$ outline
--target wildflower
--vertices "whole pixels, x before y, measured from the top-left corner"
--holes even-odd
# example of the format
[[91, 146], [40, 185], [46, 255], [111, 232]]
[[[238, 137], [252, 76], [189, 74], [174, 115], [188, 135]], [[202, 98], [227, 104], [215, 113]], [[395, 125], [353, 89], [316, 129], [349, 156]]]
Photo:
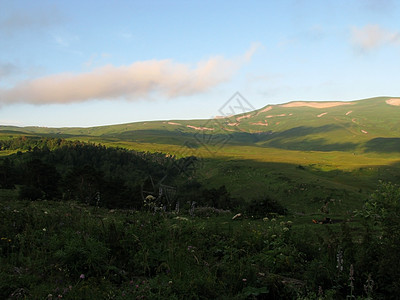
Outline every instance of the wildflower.
[[321, 286], [319, 286], [318, 292], [318, 296], [321, 297], [322, 297], [324, 293], [323, 294], [323, 290]]
[[80, 277], [80, 279], [85, 279], [85, 275], [83, 274], [81, 274]]
[[264, 217], [263, 220], [265, 222], [266, 222], [270, 219], [268, 217]]
[[276, 235], [275, 234], [270, 237], [272, 238], [276, 238], [278, 236]]
[[247, 279], [245, 278], [242, 279], [243, 282], [247, 282]]
[[45, 228], [43, 228], [42, 231], [46, 232], [48, 230]]
[[336, 266], [339, 271], [343, 271], [343, 253], [340, 249], [337, 253], [337, 266]]
[[169, 280], [168, 284], [172, 284], [174, 282], [170, 281]]
[[277, 219], [273, 218], [272, 217], [271, 222], [276, 222], [276, 220]]
[[283, 230], [285, 232], [289, 231], [289, 228], [288, 227], [284, 227]]

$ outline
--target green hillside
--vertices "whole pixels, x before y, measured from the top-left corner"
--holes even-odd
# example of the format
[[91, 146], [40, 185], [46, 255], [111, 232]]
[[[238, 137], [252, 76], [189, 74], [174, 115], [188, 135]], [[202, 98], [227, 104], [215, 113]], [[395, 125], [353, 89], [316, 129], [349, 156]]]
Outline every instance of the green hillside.
[[[349, 102], [292, 102], [280, 105], [270, 105], [250, 113], [223, 118], [204, 120], [176, 120], [143, 122], [86, 128], [57, 128], [0, 126], [1, 138], [17, 135], [34, 135], [89, 140], [112, 144], [124, 145], [128, 147], [179, 154], [183, 147], [196, 148], [199, 153], [203, 150], [213, 155], [236, 156], [242, 153], [251, 153], [254, 159], [290, 162], [294, 160], [289, 157], [299, 155], [294, 151], [321, 152], [338, 152], [364, 156], [359, 159], [350, 158], [351, 164], [373, 164], [383, 158], [396, 159], [400, 150], [400, 106], [387, 104], [387, 100], [394, 99], [389, 97], [381, 97]], [[337, 160], [336, 154], [331, 160], [328, 154], [323, 161], [335, 161], [335, 165], [347, 162], [349, 159], [342, 157]], [[276, 149], [284, 160], [274, 157], [266, 159], [264, 155], [274, 156]], [[315, 157], [318, 162], [322, 160], [317, 152], [309, 158]], [[371, 154], [374, 159], [370, 161], [365, 161]]]
[[88, 141], [143, 151], [168, 153], [178, 157], [195, 156], [204, 159], [195, 176], [198, 180], [212, 187], [226, 185], [230, 192], [246, 198], [251, 198], [272, 195], [279, 198], [295, 210], [314, 211], [323, 199], [333, 197], [357, 199], [358, 204], [351, 202], [349, 206], [359, 205], [367, 193], [375, 187], [379, 179], [400, 182], [400, 100], [392, 97], [381, 97], [348, 102], [294, 102], [278, 105], [269, 105], [260, 109], [244, 114], [205, 120], [176, 120], [143, 122], [86, 128], [56, 128], [0, 126], [0, 138], [5, 139], [27, 135]]
[[292, 102], [280, 105], [270, 105], [255, 111], [244, 114], [221, 118], [205, 120], [178, 120], [142, 122], [116, 125], [85, 128], [57, 128], [0, 126], [0, 133], [5, 134], [35, 134], [53, 136], [91, 138], [101, 138], [107, 141], [116, 140], [120, 141], [180, 145], [186, 141], [201, 139], [205, 136], [219, 137], [225, 135], [229, 136], [228, 144], [235, 145], [252, 145], [257, 147], [309, 151], [344, 151], [392, 153], [400, 151], [400, 128], [399, 124], [400, 106], [387, 104], [386, 101], [395, 98], [387, 97], [380, 97], [350, 102]]

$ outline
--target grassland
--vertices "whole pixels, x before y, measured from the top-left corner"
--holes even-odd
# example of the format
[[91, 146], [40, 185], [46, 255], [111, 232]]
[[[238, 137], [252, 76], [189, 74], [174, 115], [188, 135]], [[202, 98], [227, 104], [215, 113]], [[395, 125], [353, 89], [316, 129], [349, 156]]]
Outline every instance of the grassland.
[[[399, 237], [398, 203], [390, 208], [394, 209], [382, 219], [377, 227], [365, 214], [373, 211], [366, 210], [358, 217], [354, 218], [353, 212], [334, 224], [322, 225], [310, 223], [308, 216], [294, 215], [283, 216], [271, 215], [265, 219], [242, 218], [232, 220], [233, 212], [200, 208], [191, 213], [182, 210], [179, 214], [173, 213], [107, 209], [73, 202], [35, 201], [21, 201], [16, 199], [16, 190], [0, 190], [0, 296], [5, 299], [234, 299], [349, 299], [396, 299], [399, 261], [396, 241]], [[379, 207], [395, 196], [400, 195], [400, 188], [385, 184], [375, 195]], [[315, 214], [315, 218], [323, 216]]]
[[[0, 127], [0, 142], [18, 138], [78, 140], [102, 145], [163, 154], [155, 157], [198, 157], [195, 172], [175, 178], [178, 194], [188, 182], [197, 182], [211, 190], [225, 186], [231, 197], [247, 203], [260, 203], [264, 199], [275, 199], [289, 211], [287, 215], [266, 214], [265, 220], [254, 218], [248, 213], [238, 220], [231, 219], [246, 206], [237, 205], [231, 212], [206, 206], [190, 210], [190, 203], [196, 202], [200, 195], [187, 194], [180, 212], [150, 212], [143, 208], [136, 210], [105, 209], [96, 205], [89, 206], [72, 201], [27, 201], [18, 199], [20, 187], [0, 190], [0, 297], [12, 299], [95, 299], [341, 299], [356, 296], [362, 299], [395, 299], [399, 289], [398, 245], [400, 228], [398, 220], [400, 188], [394, 185], [379, 185], [379, 181], [400, 183], [400, 106], [386, 104], [390, 97], [380, 97], [344, 103], [292, 103], [268, 106], [252, 112], [210, 120], [178, 120], [147, 122], [85, 128]], [[1, 158], [15, 158], [15, 167], [24, 166], [24, 149], [0, 149]], [[327, 218], [334, 220], [333, 224], [322, 225], [311, 222]], [[355, 268], [355, 280], [349, 281], [350, 268]], [[61, 175], [68, 169], [56, 167]], [[48, 154], [45, 166], [53, 159]], [[74, 153], [82, 156], [78, 146]], [[371, 287], [371, 278], [378, 284]], [[129, 172], [120, 165], [119, 171]]]
[[[290, 206], [307, 211], [313, 198], [328, 198], [333, 190], [340, 190], [339, 194], [344, 195], [357, 207], [361, 205], [362, 201], [376, 186], [379, 180], [400, 182], [400, 128], [399, 124], [400, 106], [390, 105], [386, 102], [391, 97], [381, 97], [356, 101], [339, 103], [323, 103], [314, 108], [315, 103], [299, 103], [295, 102], [282, 105], [271, 105], [252, 112], [222, 118], [206, 120], [178, 120], [145, 122], [87, 128], [1, 127], [0, 138], [4, 139], [26, 135], [64, 138], [99, 143], [113, 147], [120, 147], [142, 151], [160, 152], [182, 157], [194, 155], [202, 159], [202, 164], [196, 175], [197, 179], [210, 186], [226, 185], [230, 192], [247, 199], [274, 193]], [[314, 190], [315, 194], [305, 193], [287, 194], [292, 185], [298, 186], [303, 185]]]

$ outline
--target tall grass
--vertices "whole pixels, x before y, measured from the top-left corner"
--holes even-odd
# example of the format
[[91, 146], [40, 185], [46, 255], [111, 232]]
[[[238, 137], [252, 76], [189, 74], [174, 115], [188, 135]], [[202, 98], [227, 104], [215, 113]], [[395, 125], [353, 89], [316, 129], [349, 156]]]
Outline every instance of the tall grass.
[[[386, 253], [379, 243], [379, 230], [353, 225], [351, 221], [339, 224], [316, 225], [301, 218], [285, 217], [273, 215], [268, 218], [232, 220], [232, 214], [223, 213], [206, 217], [121, 210], [111, 210], [69, 202], [33, 202], [2, 199], [0, 203], [0, 298], [5, 299], [112, 299], [297, 299], [341, 299], [349, 295], [368, 298], [395, 298], [396, 288], [382, 277], [386, 272], [374, 272], [398, 256], [387, 239], [384, 244], [390, 251]], [[368, 257], [377, 261], [367, 264]], [[350, 282], [349, 275], [351, 265], [353, 269]], [[387, 256], [379, 259], [378, 254]]]

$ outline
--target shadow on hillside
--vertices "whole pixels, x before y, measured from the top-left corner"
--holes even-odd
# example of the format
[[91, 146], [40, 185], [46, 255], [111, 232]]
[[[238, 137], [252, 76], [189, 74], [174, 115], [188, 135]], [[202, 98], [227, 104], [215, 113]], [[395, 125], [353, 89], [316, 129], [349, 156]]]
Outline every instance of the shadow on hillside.
[[334, 125], [332, 124], [328, 124], [330, 125], [325, 125], [316, 127], [300, 126], [289, 129], [284, 131], [278, 132], [272, 134], [272, 137], [281, 137], [283, 138], [298, 137], [321, 133], [324, 133], [343, 128], [340, 126]]
[[343, 212], [361, 208], [363, 202], [376, 187], [380, 180], [389, 181], [400, 183], [400, 171], [399, 166], [372, 166], [351, 170], [334, 169], [324, 170], [313, 164], [306, 164], [302, 165], [278, 162], [262, 162], [250, 159], [237, 159], [233, 160], [207, 159], [200, 174], [208, 173], [210, 169], [218, 168], [219, 172], [213, 172], [213, 176], [207, 178], [205, 183], [211, 185], [215, 182], [223, 183], [232, 194], [247, 199], [260, 198], [264, 195], [277, 200], [292, 212], [314, 213], [318, 211], [329, 200], [332, 211]]
[[12, 135], [16, 134], [19, 135], [30, 134], [28, 133], [23, 131], [13, 130], [0, 130], [0, 134], [8, 134]]
[[365, 145], [365, 152], [376, 152], [387, 153], [400, 152], [400, 138], [385, 138], [381, 137], [379, 138], [375, 138], [368, 141]]
[[186, 144], [193, 148], [196, 148], [194, 134], [179, 131], [157, 130], [147, 129], [149, 130], [136, 130], [126, 131], [119, 133], [104, 134], [99, 137], [104, 138], [110, 138], [133, 142], [137, 142], [154, 143], [161, 144], [178, 145], [178, 146]]
[[91, 137], [88, 135], [68, 134], [59, 132], [55, 133], [43, 133], [37, 132], [10, 130], [0, 130], [0, 134], [6, 134], [11, 136], [15, 138], [22, 136], [28, 136], [32, 138], [39, 138], [37, 139], [44, 138], [70, 138], [77, 137], [75, 138], [82, 137]]
[[127, 131], [119, 133], [107, 134], [102, 135], [101, 137], [110, 138], [110, 137], [128, 141], [141, 142], [150, 142], [162, 144], [179, 145], [186, 145], [188, 142], [191, 148], [197, 148], [203, 145], [216, 145], [220, 143], [239, 144], [253, 144], [261, 140], [265, 136], [271, 135], [269, 132], [257, 134], [253, 134], [244, 132], [215, 133], [201, 132], [190, 132], [162, 130], [150, 130], [137, 130]]
[[280, 132], [272, 132], [270, 131], [258, 133], [236, 132], [217, 133], [201, 132], [191, 132], [160, 130], [135, 130], [118, 133], [101, 135], [105, 138], [109, 137], [117, 138], [122, 140], [138, 142], [148, 142], [161, 144], [180, 145], [189, 145], [193, 148], [212, 145], [216, 146], [228, 144], [233, 145], [257, 145], [263, 147], [271, 147], [290, 150], [313, 151], [352, 151], [359, 145], [352, 143], [329, 143], [327, 139], [322, 138], [297, 140], [295, 142], [292, 138], [299, 138], [321, 133], [326, 133], [341, 128], [336, 125], [323, 125], [325, 126], [313, 127], [300, 126]]
[[292, 138], [298, 138], [305, 137], [310, 135], [322, 133], [326, 133], [337, 129], [341, 129], [342, 127], [335, 125], [323, 125], [325, 126], [313, 127], [309, 127], [301, 126], [289, 129], [285, 131], [274, 133], [268, 136], [264, 141], [265, 141], [262, 145], [267, 147], [271, 147], [289, 150], [312, 151], [352, 151], [359, 145], [354, 143], [349, 142], [345, 143], [329, 143], [327, 139], [323, 138], [317, 138], [313, 139], [309, 138], [305, 138], [300, 141], [299, 140], [293, 141]]
[[265, 146], [289, 150], [306, 151], [321, 151], [325, 152], [334, 151], [354, 151], [358, 144], [348, 142], [346, 143], [327, 143], [327, 139], [320, 138], [318, 139], [305, 139], [301, 141], [297, 141], [293, 142], [280, 139], [273, 140], [263, 144]]

